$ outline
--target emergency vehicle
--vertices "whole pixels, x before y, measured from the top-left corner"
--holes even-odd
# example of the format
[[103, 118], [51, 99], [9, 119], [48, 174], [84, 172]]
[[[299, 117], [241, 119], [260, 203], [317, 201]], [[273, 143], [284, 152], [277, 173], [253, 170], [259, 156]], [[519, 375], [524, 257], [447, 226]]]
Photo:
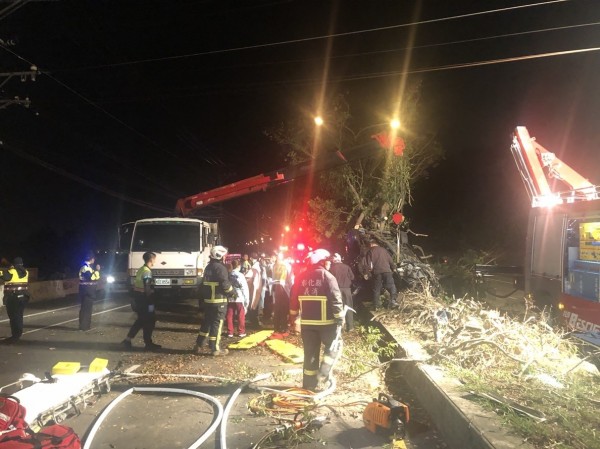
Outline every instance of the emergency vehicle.
[[[570, 330], [577, 332], [579, 337], [596, 344], [600, 342], [600, 189], [563, 162], [531, 137], [525, 127], [519, 126], [514, 132], [511, 151], [530, 198], [532, 207], [529, 219], [526, 243], [525, 278], [525, 293], [531, 296], [537, 305], [551, 306], [558, 310], [562, 323]], [[559, 191], [551, 186], [555, 179], [566, 186], [566, 190]]]
[[217, 224], [192, 218], [168, 217], [143, 219], [121, 225], [120, 233], [120, 247], [127, 250], [129, 254], [128, 267], [130, 282], [132, 287], [138, 269], [144, 265], [143, 254], [148, 251], [156, 253], [156, 260], [152, 271], [156, 290], [176, 292], [183, 290], [193, 290], [200, 284], [204, 269], [208, 263], [210, 250], [217, 240]]

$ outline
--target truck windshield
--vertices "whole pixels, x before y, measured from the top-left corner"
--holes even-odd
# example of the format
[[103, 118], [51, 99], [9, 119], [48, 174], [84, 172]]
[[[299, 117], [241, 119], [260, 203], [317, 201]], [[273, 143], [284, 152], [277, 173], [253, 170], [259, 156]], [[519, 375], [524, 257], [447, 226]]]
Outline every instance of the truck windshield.
[[132, 251], [144, 251], [165, 252], [172, 251], [195, 252], [200, 251], [200, 225], [196, 223], [172, 222], [166, 222], [164, 223], [138, 223], [134, 232], [132, 247]]

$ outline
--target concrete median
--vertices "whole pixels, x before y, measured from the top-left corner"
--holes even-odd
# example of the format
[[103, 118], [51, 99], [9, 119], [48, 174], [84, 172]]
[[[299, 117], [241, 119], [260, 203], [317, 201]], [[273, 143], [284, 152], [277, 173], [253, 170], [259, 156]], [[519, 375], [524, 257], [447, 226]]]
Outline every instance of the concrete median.
[[533, 449], [533, 447], [517, 436], [509, 434], [508, 430], [502, 426], [500, 418], [494, 413], [484, 409], [471, 399], [472, 395], [464, 390], [461, 383], [457, 379], [447, 376], [442, 369], [418, 360], [424, 360], [424, 354], [417, 342], [399, 341], [380, 323], [379, 324], [388, 336], [397, 342], [405, 355], [401, 361], [395, 362], [395, 368], [399, 369], [410, 388], [431, 417], [436, 426], [449, 446], [453, 448], [486, 449], [506, 449], [510, 448]]
[[77, 293], [78, 289], [78, 279], [67, 279], [65, 280], [44, 281], [36, 282], [30, 282], [29, 287], [30, 301], [34, 302], [52, 299], [64, 298], [68, 295]]

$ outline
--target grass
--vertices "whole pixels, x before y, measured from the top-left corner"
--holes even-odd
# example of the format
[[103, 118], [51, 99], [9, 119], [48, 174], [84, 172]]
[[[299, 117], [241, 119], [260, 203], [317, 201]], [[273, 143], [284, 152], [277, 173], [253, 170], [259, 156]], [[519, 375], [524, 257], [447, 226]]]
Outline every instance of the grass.
[[[478, 394], [499, 395], [518, 404], [543, 413], [546, 419], [541, 422], [519, 413], [512, 408], [479, 396], [478, 402], [500, 414], [506, 426], [536, 448], [587, 449], [600, 447], [600, 400], [600, 375], [595, 367], [579, 358], [577, 346], [562, 333], [550, 327], [544, 315], [526, 311], [526, 317], [515, 319], [494, 311], [487, 310], [485, 306], [471, 299], [460, 298], [447, 303], [414, 295], [405, 296], [404, 308], [398, 313], [403, 315], [401, 332], [407, 332], [427, 350], [431, 358], [428, 362], [445, 368], [448, 373], [462, 381], [466, 390]], [[441, 308], [451, 317], [448, 323], [438, 323], [434, 317]], [[399, 317], [387, 318], [384, 324], [393, 333]]]

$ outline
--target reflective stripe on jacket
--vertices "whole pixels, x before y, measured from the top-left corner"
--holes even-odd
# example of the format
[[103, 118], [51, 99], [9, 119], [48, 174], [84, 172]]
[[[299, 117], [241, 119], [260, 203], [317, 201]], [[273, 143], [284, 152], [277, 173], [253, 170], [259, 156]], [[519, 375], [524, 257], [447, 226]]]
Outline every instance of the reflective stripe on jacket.
[[7, 270], [6, 274], [11, 276], [5, 281], [4, 288], [5, 292], [20, 291], [28, 291], [28, 271], [23, 268], [18, 269], [13, 267]]
[[92, 269], [89, 262], [85, 262], [83, 266], [79, 269], [79, 280], [80, 285], [95, 285], [99, 279], [100, 275], [99, 271]]
[[300, 313], [301, 317], [300, 321], [301, 325], [315, 326], [334, 325], [336, 318], [343, 318], [343, 305], [341, 293], [336, 278], [323, 267], [318, 265], [314, 265], [298, 277], [294, 286], [290, 300], [290, 315], [295, 316]]
[[233, 287], [229, 279], [229, 274], [227, 269], [221, 261], [215, 259], [211, 259], [204, 272], [203, 282], [200, 288], [200, 295], [206, 304], [214, 304], [227, 303], [227, 295], [233, 293]]

